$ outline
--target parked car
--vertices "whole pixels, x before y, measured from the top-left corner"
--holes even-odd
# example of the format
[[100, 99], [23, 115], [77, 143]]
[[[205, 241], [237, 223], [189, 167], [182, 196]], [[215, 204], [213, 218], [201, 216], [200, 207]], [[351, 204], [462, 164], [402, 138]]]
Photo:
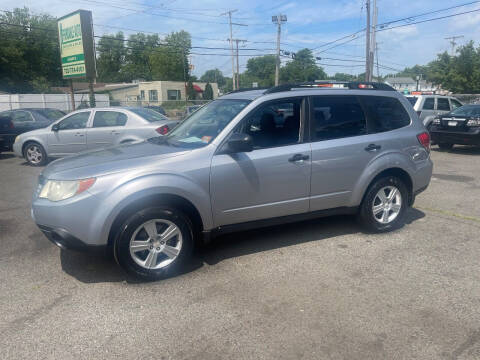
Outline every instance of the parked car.
[[196, 111], [202, 107], [204, 105], [194, 105], [192, 106], [187, 106], [184, 112], [183, 118], [185, 118], [189, 116]]
[[47, 108], [27, 108], [23, 109], [18, 109], [0, 112], [0, 151], [11, 151], [16, 136], [25, 132], [45, 127], [49, 125], [54, 121], [65, 115], [65, 113], [57, 109]]
[[429, 128], [433, 120], [436, 116], [445, 114], [463, 105], [459, 100], [453, 97], [448, 96], [436, 95], [406, 95], [407, 98], [414, 108], [425, 127]]
[[163, 107], [159, 106], [149, 105], [150, 106], [146, 106], [146, 108], [151, 109], [160, 113], [161, 114], [166, 116], [166, 112]]
[[32, 131], [19, 135], [15, 140], [13, 147], [15, 154], [26, 159], [29, 164], [36, 166], [44, 165], [49, 157], [54, 158], [78, 153], [83, 151], [106, 147], [123, 143], [146, 139], [160, 135], [164, 135], [177, 124], [157, 112], [150, 109], [130, 107], [117, 108], [99, 108], [74, 111], [45, 128]]
[[432, 139], [443, 150], [451, 150], [455, 144], [466, 145], [473, 145], [480, 146], [480, 105], [466, 105], [456, 109], [449, 113], [435, 117], [430, 128]]
[[[145, 278], [156, 279], [172, 275], [188, 262], [195, 240], [202, 236], [207, 239], [221, 233], [335, 214], [356, 214], [359, 220], [369, 231], [382, 232], [393, 230], [402, 225], [406, 211], [414, 202], [416, 195], [427, 188], [432, 174], [428, 133], [407, 100], [388, 85], [372, 83], [335, 83], [336, 88], [318, 87], [313, 83], [231, 93], [205, 105], [165, 136], [103, 150], [86, 153], [53, 162], [43, 170], [33, 198], [32, 217], [45, 235], [59, 247], [90, 251], [112, 251], [118, 263], [130, 273]], [[292, 114], [283, 118], [283, 123], [276, 123], [271, 111], [280, 108], [292, 108]]]

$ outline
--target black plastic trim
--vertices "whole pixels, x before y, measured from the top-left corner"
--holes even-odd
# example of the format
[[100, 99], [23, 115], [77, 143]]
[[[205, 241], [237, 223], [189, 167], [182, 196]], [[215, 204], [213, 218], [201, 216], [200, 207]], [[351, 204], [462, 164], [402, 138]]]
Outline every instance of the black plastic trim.
[[85, 243], [81, 240], [75, 237], [65, 230], [60, 228], [53, 228], [46, 226], [37, 224], [37, 225], [46, 237], [53, 243], [62, 249], [67, 250], [72, 250], [76, 251], [103, 254], [106, 252], [106, 245], [89, 245]]

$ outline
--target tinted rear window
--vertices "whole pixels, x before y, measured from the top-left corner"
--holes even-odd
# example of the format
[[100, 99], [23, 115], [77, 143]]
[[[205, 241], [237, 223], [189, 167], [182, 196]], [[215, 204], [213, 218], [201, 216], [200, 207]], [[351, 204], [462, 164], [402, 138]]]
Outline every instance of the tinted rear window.
[[434, 98], [426, 98], [423, 105], [423, 110], [434, 110]]
[[446, 98], [438, 98], [437, 101], [437, 110], [448, 111], [450, 111], [450, 107], [449, 100]]
[[398, 99], [389, 97], [371, 96], [364, 96], [362, 99], [368, 114], [368, 129], [369, 133], [376, 133], [389, 131], [410, 125], [410, 117], [405, 109]]
[[131, 108], [130, 111], [140, 116], [144, 119], [149, 122], [163, 121], [168, 119], [167, 117], [156, 111], [146, 108]]

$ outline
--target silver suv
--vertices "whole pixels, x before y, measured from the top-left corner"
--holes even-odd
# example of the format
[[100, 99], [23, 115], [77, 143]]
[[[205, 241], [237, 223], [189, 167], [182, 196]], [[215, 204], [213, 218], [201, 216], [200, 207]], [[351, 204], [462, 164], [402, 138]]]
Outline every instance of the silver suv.
[[166, 136], [159, 136], [140, 143], [128, 144], [90, 152], [52, 162], [40, 175], [38, 187], [33, 197], [32, 216], [45, 235], [61, 248], [112, 251], [118, 263], [128, 272], [144, 278], [157, 279], [174, 274], [188, 261], [196, 239], [238, 230], [334, 214], [355, 214], [368, 231], [385, 232], [402, 226], [405, 213], [417, 194], [426, 189], [432, 175], [432, 164], [429, 154], [429, 136], [407, 99], [386, 85], [374, 83], [323, 83], [319, 82], [231, 93], [212, 102], [195, 112]]

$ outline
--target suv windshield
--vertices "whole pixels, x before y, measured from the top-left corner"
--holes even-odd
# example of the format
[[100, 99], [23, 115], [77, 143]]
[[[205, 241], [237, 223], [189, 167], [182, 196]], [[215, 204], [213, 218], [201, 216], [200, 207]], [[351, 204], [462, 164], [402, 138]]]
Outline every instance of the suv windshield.
[[236, 115], [250, 103], [250, 100], [240, 100], [226, 99], [224, 100], [217, 100], [210, 103], [197, 110], [189, 117], [185, 120], [170, 133], [166, 137], [167, 142], [175, 146], [191, 148], [197, 148], [205, 146], [211, 142], [227, 125]]
[[154, 122], [159, 121], [168, 120], [168, 118], [160, 113], [156, 111], [146, 108], [130, 108], [129, 110], [134, 113], [138, 115], [144, 119], [149, 122]]
[[450, 114], [450, 115], [459, 116], [463, 116], [467, 117], [471, 116], [480, 117], [480, 105], [466, 105], [453, 110]]

